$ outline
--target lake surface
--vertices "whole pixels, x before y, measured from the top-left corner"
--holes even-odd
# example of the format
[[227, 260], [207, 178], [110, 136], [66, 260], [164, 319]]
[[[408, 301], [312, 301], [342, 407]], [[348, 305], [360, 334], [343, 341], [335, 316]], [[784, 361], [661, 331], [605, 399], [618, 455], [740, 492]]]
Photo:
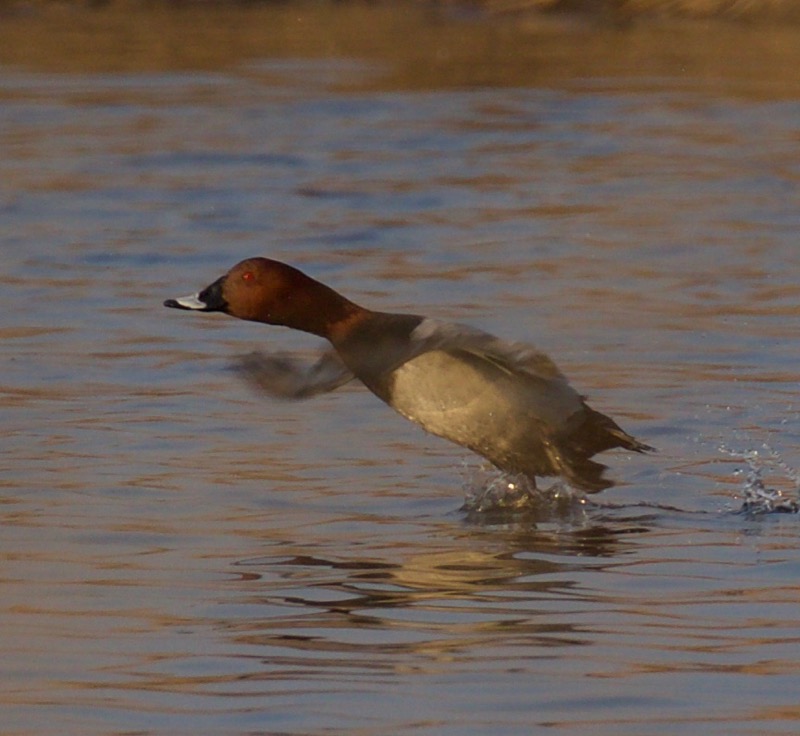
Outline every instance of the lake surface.
[[[405, 7], [287, 4], [276, 8], [28, 11], [4, 16], [0, 31], [0, 319], [1, 513], [0, 702], [4, 734], [593, 734], [795, 734], [800, 726], [800, 517], [770, 507], [797, 499], [800, 448], [797, 343], [800, 291], [800, 30], [792, 27], [647, 23], [608, 28], [577, 20], [438, 15]], [[315, 355], [319, 340], [278, 328], [162, 309], [163, 299], [194, 292], [249, 255], [268, 255], [294, 264], [367, 306], [466, 322], [546, 350], [593, 405], [660, 452], [653, 455], [605, 454], [617, 486], [563, 513], [495, 516], [462, 511], [463, 499], [482, 483], [480, 458], [420, 431], [355, 384], [301, 403], [275, 402], [253, 393], [228, 369], [233, 357], [254, 349]]]

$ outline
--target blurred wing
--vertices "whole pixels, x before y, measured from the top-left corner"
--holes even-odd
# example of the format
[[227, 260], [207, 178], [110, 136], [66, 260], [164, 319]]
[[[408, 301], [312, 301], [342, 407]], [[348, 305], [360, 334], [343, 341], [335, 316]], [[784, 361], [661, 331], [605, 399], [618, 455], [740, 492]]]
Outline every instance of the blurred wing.
[[237, 358], [231, 367], [239, 375], [253, 388], [272, 397], [293, 400], [308, 398], [317, 394], [332, 391], [353, 379], [354, 375], [346, 368], [336, 353], [331, 350], [321, 354], [317, 361], [310, 365], [295, 357], [284, 353], [267, 354], [258, 351]]

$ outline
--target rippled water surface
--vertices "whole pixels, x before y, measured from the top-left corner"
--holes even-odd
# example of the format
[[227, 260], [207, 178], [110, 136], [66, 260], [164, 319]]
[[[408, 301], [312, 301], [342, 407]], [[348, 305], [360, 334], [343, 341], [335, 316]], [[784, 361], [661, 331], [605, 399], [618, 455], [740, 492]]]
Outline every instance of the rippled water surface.
[[[800, 285], [800, 33], [790, 28], [638, 25], [611, 29], [576, 23], [443, 16], [338, 4], [117, 16], [114, 11], [9, 15], [0, 31], [0, 331], [1, 501], [0, 703], [5, 734], [673, 734], [796, 734], [800, 717], [800, 517], [791, 513], [737, 513], [748, 492], [764, 489], [795, 499], [800, 452], [797, 344]], [[481, 473], [479, 459], [412, 426], [356, 385], [300, 403], [273, 402], [250, 392], [228, 368], [232, 357], [256, 348], [314, 354], [317, 338], [226, 318], [164, 310], [161, 301], [202, 288], [240, 258], [258, 253], [289, 261], [367, 306], [460, 320], [546, 349], [590, 401], [660, 451], [653, 456], [606, 455], [618, 486], [562, 514], [496, 518], [459, 510]]]

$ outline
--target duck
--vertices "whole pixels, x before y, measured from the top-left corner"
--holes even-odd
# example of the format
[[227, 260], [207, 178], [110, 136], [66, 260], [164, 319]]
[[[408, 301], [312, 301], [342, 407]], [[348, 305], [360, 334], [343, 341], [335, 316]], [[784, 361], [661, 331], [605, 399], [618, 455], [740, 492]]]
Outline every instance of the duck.
[[473, 451], [505, 474], [526, 477], [535, 488], [537, 478], [559, 477], [581, 491], [594, 494], [615, 484], [605, 476], [606, 466], [592, 459], [598, 453], [617, 448], [643, 453], [655, 449], [626, 433], [612, 418], [591, 408], [547, 355], [526, 343], [505, 340], [470, 326], [413, 314], [398, 314], [368, 309], [286, 263], [264, 257], [244, 259], [196, 294], [164, 300], [164, 307], [201, 312], [218, 312], [245, 320], [296, 329], [325, 339], [331, 345], [308, 367], [289, 355], [254, 353], [244, 358], [236, 368], [261, 390], [277, 398], [302, 399], [333, 390], [355, 379], [397, 412], [430, 433]]

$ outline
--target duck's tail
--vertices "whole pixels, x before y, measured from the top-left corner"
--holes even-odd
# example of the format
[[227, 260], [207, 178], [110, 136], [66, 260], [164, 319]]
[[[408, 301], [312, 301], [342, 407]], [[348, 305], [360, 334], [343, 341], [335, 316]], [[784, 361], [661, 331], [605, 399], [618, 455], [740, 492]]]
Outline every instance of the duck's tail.
[[558, 458], [553, 458], [562, 475], [573, 485], [587, 492], [597, 492], [610, 487], [615, 483], [603, 476], [607, 466], [590, 459], [596, 454], [614, 448], [621, 448], [641, 453], [656, 451], [653, 447], [641, 442], [626, 432], [609, 417], [584, 405], [585, 415], [580, 425], [558, 441]]

